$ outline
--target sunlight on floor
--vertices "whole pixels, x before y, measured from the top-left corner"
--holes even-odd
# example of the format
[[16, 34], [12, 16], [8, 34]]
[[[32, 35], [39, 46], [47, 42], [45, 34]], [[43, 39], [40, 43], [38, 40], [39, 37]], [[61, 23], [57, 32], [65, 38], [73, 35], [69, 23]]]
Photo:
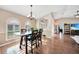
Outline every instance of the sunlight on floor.
[[63, 39], [63, 33], [60, 32], [59, 37], [61, 39]]

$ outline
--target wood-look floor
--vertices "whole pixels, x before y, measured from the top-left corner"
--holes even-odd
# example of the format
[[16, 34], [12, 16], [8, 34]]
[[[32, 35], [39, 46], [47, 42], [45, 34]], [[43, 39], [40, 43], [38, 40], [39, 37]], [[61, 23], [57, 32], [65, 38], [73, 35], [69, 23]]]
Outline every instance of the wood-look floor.
[[[64, 35], [61, 39], [59, 35], [53, 35], [55, 36], [50, 39], [43, 37], [43, 42], [42, 46], [41, 44], [39, 48], [35, 49], [34, 48], [34, 53], [37, 54], [78, 54], [79, 52], [79, 45], [72, 39], [71, 39], [69, 35]], [[5, 45], [7, 46], [0, 47], [0, 53], [4, 53], [7, 49], [8, 48], [9, 48], [14, 45], [17, 45], [15, 44], [11, 44], [9, 45]], [[18, 43], [17, 42], [17, 44], [18, 44]]]
[[73, 40], [71, 39], [69, 35], [65, 35], [64, 37], [60, 39], [60, 37], [58, 36], [56, 36], [51, 39], [44, 39], [44, 41], [42, 47], [39, 48], [39, 52], [37, 49], [37, 53], [50, 54], [75, 54], [79, 53], [79, 47], [77, 43]]

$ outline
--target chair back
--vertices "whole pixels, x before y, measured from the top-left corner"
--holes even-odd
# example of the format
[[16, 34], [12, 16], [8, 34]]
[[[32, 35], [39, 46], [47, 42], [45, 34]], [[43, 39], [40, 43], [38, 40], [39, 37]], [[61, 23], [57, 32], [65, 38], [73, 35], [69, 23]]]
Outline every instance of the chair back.
[[43, 36], [42, 35], [43, 29], [39, 29], [39, 37]]
[[26, 29], [21, 29], [21, 33], [25, 33], [26, 31]]
[[32, 40], [36, 40], [37, 38], [38, 30], [33, 30], [32, 33]]

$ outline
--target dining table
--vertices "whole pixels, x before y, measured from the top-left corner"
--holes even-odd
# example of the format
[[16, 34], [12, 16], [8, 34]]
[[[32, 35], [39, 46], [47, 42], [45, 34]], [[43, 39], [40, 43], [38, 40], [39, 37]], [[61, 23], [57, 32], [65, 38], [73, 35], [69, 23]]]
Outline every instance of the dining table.
[[29, 34], [32, 34], [32, 31], [26, 31], [25, 33], [17, 32], [13, 34], [20, 36], [25, 36], [25, 54], [28, 54], [28, 49], [27, 46], [28, 48], [27, 44], [27, 40], [28, 42], [27, 37]]

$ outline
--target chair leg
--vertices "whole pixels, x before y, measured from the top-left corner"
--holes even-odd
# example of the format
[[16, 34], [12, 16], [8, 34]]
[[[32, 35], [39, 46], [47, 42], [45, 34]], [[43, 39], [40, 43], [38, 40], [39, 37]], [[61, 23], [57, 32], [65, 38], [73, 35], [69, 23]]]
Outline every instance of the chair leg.
[[32, 42], [31, 43], [31, 53], [33, 53]]
[[19, 48], [22, 49], [21, 44]]
[[39, 46], [39, 38], [38, 40], [38, 48]]
[[38, 41], [38, 47], [41, 43], [42, 46], [42, 41], [40, 37]]
[[22, 45], [23, 40], [23, 36], [22, 35], [20, 42], [20, 49], [22, 49], [21, 45]]
[[36, 40], [36, 48], [38, 48], [38, 40]]
[[40, 40], [41, 42], [41, 46], [42, 44], [42, 40]]

